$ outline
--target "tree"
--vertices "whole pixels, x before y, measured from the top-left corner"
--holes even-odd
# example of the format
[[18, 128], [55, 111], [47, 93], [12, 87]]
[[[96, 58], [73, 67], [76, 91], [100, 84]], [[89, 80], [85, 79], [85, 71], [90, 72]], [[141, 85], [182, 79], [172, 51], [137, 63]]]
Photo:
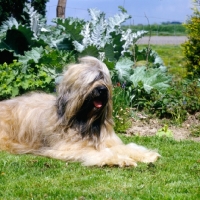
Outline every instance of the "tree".
[[31, 0], [31, 4], [34, 8], [34, 9], [38, 11], [38, 13], [42, 15], [43, 16], [47, 15], [46, 14], [46, 3], [50, 0]]
[[7, 20], [7, 18], [13, 16], [15, 18], [19, 21], [23, 20], [22, 19], [21, 16], [24, 6], [25, 3], [29, 1], [27, 0], [17, 0], [19, 1], [13, 0], [0, 0], [0, 25], [1, 25], [3, 21]]
[[46, 4], [49, 0], [13, 0], [0, 0], [0, 25], [11, 16], [17, 19], [18, 22], [22, 22], [24, 21], [22, 17], [23, 10], [25, 3], [31, 2], [31, 3], [35, 10], [37, 10], [41, 15], [45, 16], [46, 12]]
[[60, 18], [65, 18], [65, 12], [66, 4], [67, 0], [58, 0], [57, 8], [56, 12], [57, 10], [56, 16]]
[[200, 77], [200, 33], [200, 11], [199, 6], [200, 8], [200, 4], [199, 0], [194, 0], [193, 14], [190, 16], [185, 25], [186, 29], [188, 33], [188, 40], [182, 45], [184, 49], [184, 53], [187, 60], [187, 68], [189, 77]]

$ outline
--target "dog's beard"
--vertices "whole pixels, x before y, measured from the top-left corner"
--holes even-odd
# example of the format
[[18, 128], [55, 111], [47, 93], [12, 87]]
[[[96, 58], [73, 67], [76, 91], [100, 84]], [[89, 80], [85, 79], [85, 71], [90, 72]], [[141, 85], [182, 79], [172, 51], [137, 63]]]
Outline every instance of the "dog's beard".
[[85, 99], [85, 100], [80, 108], [77, 113], [69, 119], [69, 126], [78, 132], [82, 137], [86, 137], [93, 138], [94, 136], [98, 138], [100, 137], [101, 125], [105, 119], [106, 113], [106, 107], [108, 102], [109, 96], [109, 92], [106, 86], [102, 85], [96, 87], [89, 93]]
[[75, 116], [73, 120], [74, 121], [73, 126], [73, 128], [78, 130], [82, 136], [83, 137], [87, 136], [91, 137], [94, 136], [99, 137], [100, 133], [101, 125], [105, 117], [105, 112], [106, 112], [105, 108], [108, 101], [108, 91], [106, 87], [104, 86], [99, 86], [95, 88], [94, 88], [91, 93], [87, 96], [83, 104], [78, 112]]

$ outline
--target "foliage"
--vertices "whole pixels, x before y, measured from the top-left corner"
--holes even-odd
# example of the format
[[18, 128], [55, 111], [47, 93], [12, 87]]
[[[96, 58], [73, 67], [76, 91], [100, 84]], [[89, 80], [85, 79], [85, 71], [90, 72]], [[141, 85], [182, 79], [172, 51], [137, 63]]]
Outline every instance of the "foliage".
[[[158, 57], [152, 57], [152, 66], [148, 68], [144, 66], [139, 66], [133, 69], [134, 62], [129, 58], [125, 57], [120, 59], [116, 64], [114, 68], [112, 75], [112, 79], [114, 84], [121, 87], [121, 92], [118, 88], [119, 91], [117, 97], [119, 94], [121, 99], [123, 96], [123, 100], [118, 100], [122, 105], [129, 106], [139, 109], [143, 109], [150, 110], [152, 109], [152, 104], [155, 100], [155, 96], [160, 95], [164, 95], [168, 88], [170, 88], [171, 81], [171, 77], [167, 75], [166, 71], [163, 67], [161, 62], [158, 66], [158, 59], [153, 59]], [[116, 110], [118, 111], [121, 109], [117, 107]], [[113, 108], [115, 109], [116, 104]], [[117, 90], [115, 88], [114, 92]]]
[[129, 78], [130, 76], [133, 72], [133, 65], [134, 63], [130, 58], [124, 57], [120, 59], [119, 59], [115, 66], [115, 75], [111, 78], [113, 78], [113, 82], [120, 82], [122, 83], [129, 82]]
[[[24, 11], [25, 15], [28, 20], [27, 22], [23, 24], [17, 22], [16, 18], [11, 18], [4, 22], [1, 27], [0, 36], [0, 53], [1, 57], [0, 61], [2, 70], [4, 69], [3, 75], [1, 78], [1, 88], [8, 84], [8, 85], [8, 88], [3, 88], [0, 94], [1, 99], [7, 98], [22, 94], [28, 91], [37, 90], [41, 90], [49, 92], [53, 92], [55, 88], [55, 82], [58, 82], [60, 74], [63, 70], [63, 67], [68, 63], [75, 62], [75, 58], [73, 53], [62, 49], [58, 50], [58, 46], [63, 44], [60, 43], [64, 38], [60, 39], [58, 35], [61, 31], [53, 31], [53, 35], [49, 34], [49, 30], [44, 28], [45, 22], [37, 12], [29, 4], [25, 4]], [[8, 55], [6, 61], [4, 55]], [[16, 59], [19, 63], [15, 61], [13, 63], [13, 59]], [[8, 83], [7, 84], [8, 79], [13, 81]], [[23, 81], [20, 83], [18, 82]]]
[[199, 178], [200, 174], [199, 153], [200, 143], [191, 141], [182, 141], [178, 142], [169, 138], [163, 137], [136, 137], [132, 136], [128, 137], [121, 134], [119, 135], [125, 143], [134, 142], [152, 149], [157, 149], [162, 156], [157, 162], [148, 164], [138, 163], [137, 168], [100, 167], [85, 167], [77, 163], [66, 163], [58, 160], [31, 155], [12, 155], [6, 152], [0, 152], [0, 199], [46, 199], [50, 200], [69, 199], [143, 199], [160, 199], [164, 200], [175, 199], [186, 199], [195, 200], [199, 199]]
[[102, 60], [107, 59], [110, 61], [117, 61], [120, 57], [126, 53], [130, 53], [129, 49], [131, 45], [137, 41], [141, 37], [147, 32], [143, 31], [139, 31], [134, 33], [129, 29], [124, 32], [121, 28], [121, 24], [126, 20], [130, 18], [128, 14], [122, 10], [121, 12], [107, 19], [106, 20], [105, 13], [95, 9], [88, 9], [91, 20], [87, 22], [80, 20], [71, 18], [63, 19], [58, 18], [53, 21], [63, 28], [68, 38], [73, 42], [74, 48], [79, 54], [81, 56], [90, 54], [89, 55], [97, 57]]
[[[123, 9], [117, 14], [112, 17], [106, 18], [104, 13], [100, 11], [89, 9], [91, 20], [87, 22], [79, 19], [70, 18], [64, 19], [55, 19], [56, 27], [52, 26], [46, 26], [45, 21], [28, 3], [24, 9], [28, 20], [29, 21], [23, 24], [18, 22], [15, 18], [11, 18], [2, 24], [0, 34], [0, 55], [7, 55], [11, 56], [7, 63], [12, 63], [13, 59], [17, 59], [20, 63], [20, 69], [23, 74], [29, 73], [31, 68], [35, 72], [45, 72], [54, 82], [59, 83], [62, 70], [64, 65], [71, 62], [75, 62], [77, 58], [86, 55], [94, 56], [104, 61], [110, 71], [113, 84], [115, 86], [113, 99], [114, 105], [114, 112], [115, 128], [117, 131], [124, 132], [126, 128], [130, 126], [130, 117], [132, 113], [132, 108], [142, 109], [159, 117], [171, 117], [177, 123], [182, 122], [186, 117], [188, 112], [192, 113], [199, 110], [199, 93], [199, 87], [197, 82], [189, 82], [178, 85], [172, 85], [172, 78], [169, 74], [162, 60], [155, 51], [148, 47], [140, 49], [136, 42], [145, 32], [133, 32], [128, 28], [125, 32], [122, 28], [122, 23], [130, 17]], [[8, 96], [4, 95], [0, 98], [7, 98], [24, 92], [23, 86], [18, 92], [10, 91]], [[5, 56], [0, 56], [2, 65], [5, 61]], [[35, 87], [30, 86], [27, 90], [31, 90]], [[44, 82], [44, 87], [49, 86]], [[8, 78], [13, 76], [8, 74]], [[48, 91], [48, 88], [43, 89]]]
[[168, 137], [173, 138], [173, 133], [172, 132], [168, 127], [168, 125], [164, 125], [163, 127], [156, 132], [156, 136], [163, 137]]
[[166, 117], [166, 118], [170, 118], [177, 124], [181, 124], [186, 118], [188, 113], [192, 114], [199, 111], [200, 109], [200, 89], [197, 81], [182, 80], [184, 81], [177, 82], [173, 82], [169, 88], [163, 93], [159, 93], [157, 90], [153, 90], [147, 95], [143, 88], [144, 87], [141, 87], [133, 88], [133, 92], [138, 93], [139, 93], [138, 98], [133, 99], [132, 106], [136, 107], [140, 109], [144, 109], [149, 113], [154, 114], [159, 117], [161, 118]]
[[195, 0], [194, 2], [193, 15], [188, 19], [186, 24], [185, 25], [188, 35], [188, 39], [183, 45], [185, 57], [186, 57], [187, 61], [188, 76], [191, 78], [196, 77], [198, 78], [200, 74], [200, 34], [199, 36], [200, 28], [200, 9], [199, 11], [200, 5], [198, 4], [198, 0]]
[[44, 70], [42, 65], [35, 65], [33, 69], [32, 67], [27, 68], [26, 72], [23, 72], [23, 66], [21, 63], [14, 61], [12, 64], [8, 65], [5, 63], [1, 65], [0, 66], [0, 100], [5, 99], [16, 96], [20, 94], [27, 93], [25, 92], [36, 90], [42, 90], [48, 92], [53, 92], [55, 88], [54, 82], [51, 76], [49, 76], [47, 72]]
[[21, 13], [22, 15], [24, 4], [29, 1], [27, 0], [17, 0], [19, 1], [11, 0], [0, 0], [0, 25], [1, 25], [3, 21], [7, 20], [7, 18], [11, 17], [11, 13], [13, 17], [19, 20], [22, 20]]
[[12, 16], [20, 22], [24, 22], [27, 20], [21, 16], [25, 13], [23, 13], [23, 9], [25, 5], [25, 3], [31, 2], [32, 5], [37, 12], [44, 16], [45, 16], [46, 12], [46, 3], [49, 1], [47, 0], [11, 0], [0, 0], [0, 25], [2, 25], [2, 21], [3, 22], [8, 19], [8, 18]]
[[[157, 76], [151, 79], [150, 76], [154, 76], [154, 72], [150, 73], [146, 69], [143, 75], [148, 73], [149, 80], [153, 80], [152, 85], [147, 87], [153, 88], [157, 83], [157, 78], [164, 75], [162, 62], [156, 53], [152, 51], [142, 50], [141, 51], [137, 48], [134, 49], [134, 55], [130, 47], [146, 32], [142, 31], [134, 33], [129, 29], [125, 31], [121, 29], [121, 24], [127, 19], [131, 17], [122, 9], [120, 13], [106, 19], [103, 12], [93, 9], [89, 9], [89, 13], [91, 17], [91, 21], [85, 22], [82, 20], [70, 18], [64, 19], [55, 19], [54, 21], [57, 25], [56, 29], [53, 27], [47, 27], [39, 14], [28, 4], [25, 5], [24, 12], [27, 16], [28, 22], [24, 24], [18, 23], [15, 18], [11, 18], [3, 23], [0, 35], [1, 40], [0, 45], [0, 54], [5, 54], [6, 51], [11, 56], [9, 64], [15, 57], [19, 62], [23, 63], [23, 69], [26, 70], [30, 64], [33, 68], [37, 63], [45, 64], [46, 55], [48, 54], [53, 55], [51, 49], [64, 50], [71, 50], [78, 57], [86, 55], [96, 56], [104, 61], [113, 68], [109, 68], [112, 75], [113, 83], [117, 82], [132, 83], [133, 79], [129, 79], [133, 74], [134, 70], [132, 69], [136, 61], [138, 62], [148, 56], [148, 66], [155, 68]], [[52, 78], [58, 77], [58, 70], [54, 69], [52, 76]], [[0, 63], [4, 63], [3, 59]], [[144, 83], [145, 87], [148, 84]]]
[[[152, 49], [159, 54], [158, 55], [162, 58], [163, 62], [163, 65], [167, 66], [167, 68], [168, 72], [179, 80], [180, 79], [184, 79], [187, 75], [187, 70], [185, 66], [186, 62], [186, 58], [184, 56], [183, 52], [183, 48], [179, 45], [151, 45], [151, 49]], [[141, 49], [142, 48], [147, 48], [147, 45], [139, 45]]]
[[[122, 127], [122, 121], [126, 129], [130, 126], [130, 122], [129, 118], [131, 117], [131, 107], [138, 109], [144, 109], [149, 111], [152, 109], [152, 105], [155, 100], [155, 95], [161, 95], [165, 93], [167, 89], [171, 87], [171, 76], [168, 75], [166, 69], [163, 65], [162, 59], [154, 52], [150, 50], [149, 52], [145, 50], [140, 51], [137, 49], [136, 58], [124, 57], [119, 59], [114, 67], [115, 68], [110, 69], [112, 76], [112, 81], [116, 86], [114, 89], [114, 116], [116, 127], [116, 131]], [[149, 62], [147, 66], [138, 66], [134, 67], [138, 61], [142, 61], [147, 53], [148, 54]], [[109, 66], [109, 63], [106, 64]]]
[[46, 14], [46, 5], [48, 1], [49, 3], [49, 0], [31, 0], [31, 4], [34, 8], [39, 13], [43, 16], [47, 15]]
[[129, 106], [129, 99], [127, 98], [126, 91], [118, 85], [116, 85], [113, 90], [113, 116], [115, 125], [114, 127], [115, 131], [119, 133], [124, 133], [129, 127], [130, 129], [131, 123], [131, 117], [132, 111], [130, 107]]
[[58, 50], [47, 47], [44, 50], [41, 46], [40, 48], [33, 48], [32, 50], [25, 53], [25, 56], [19, 56], [19, 62], [15, 61], [9, 65], [5, 63], [0, 65], [0, 100], [5, 99], [12, 97], [31, 91], [36, 90], [40, 90], [48, 92], [55, 92], [56, 85], [59, 81], [64, 66], [68, 63], [75, 62], [75, 58], [72, 53], [63, 50], [59, 51]]
[[31, 65], [33, 68], [35, 64], [39, 64], [43, 65], [50, 74], [54, 78], [61, 75], [62, 72], [65, 65], [70, 63], [74, 63], [75, 62], [75, 58], [73, 52], [62, 50], [53, 49], [47, 46], [46, 48], [41, 48], [43, 47], [37, 48], [37, 47], [32, 49], [31, 51], [25, 52], [25, 55], [23, 56], [19, 56], [19, 63], [20, 61], [23, 65], [23, 70], [26, 71], [26, 69]]
[[[117, 101], [121, 102], [118, 104], [126, 107], [130, 107], [140, 111], [142, 110], [151, 115], [161, 118], [165, 118], [172, 119], [173, 124], [181, 124], [187, 118], [188, 114], [193, 114], [200, 111], [200, 92], [199, 81], [195, 80], [192, 81], [188, 80], [182, 80], [182, 81], [170, 83], [172, 84], [162, 92], [159, 91], [159, 89], [153, 88], [150, 90], [146, 90], [142, 82], [140, 80], [136, 86], [132, 85], [128, 85], [122, 84], [124, 85], [117, 84], [118, 88], [120, 86], [123, 95], [120, 95], [120, 98], [124, 98]], [[118, 112], [121, 109], [114, 104], [114, 109], [114, 113]], [[124, 116], [125, 119], [131, 116]], [[116, 112], [115, 109], [115, 105], [116, 107]], [[124, 108], [121, 110], [125, 110]], [[115, 89], [114, 94], [115, 96]], [[120, 115], [123, 116], [123, 114]]]
[[[25, 15], [24, 16], [27, 20], [27, 22], [23, 24], [18, 22], [16, 19], [12, 17], [5, 21], [1, 27], [0, 34], [0, 55], [2, 54], [1, 53], [6, 51], [11, 52], [13, 52], [12, 56], [9, 60], [11, 63], [14, 57], [17, 59], [19, 55], [24, 55], [25, 52], [30, 51], [35, 47], [39, 48], [48, 46], [56, 48], [58, 43], [60, 42], [60, 38], [57, 35], [61, 34], [61, 32], [59, 31], [54, 31], [52, 35], [48, 34], [50, 30], [46, 27], [47, 29], [43, 28], [47, 25], [45, 25], [45, 21], [41, 16], [41, 15], [36, 12], [30, 5], [31, 4], [25, 4], [24, 11]], [[1, 59], [1, 63], [5, 63], [2, 57]]]
[[[150, 91], [153, 88], [160, 89], [164, 91], [169, 85], [171, 78], [167, 74], [166, 68], [163, 64], [162, 60], [155, 52], [150, 50], [148, 53], [146, 49], [140, 50], [137, 48], [137, 44], [134, 50], [134, 54], [130, 57], [123, 57], [118, 60], [113, 68], [110, 69], [112, 76], [113, 83], [115, 83], [119, 82], [128, 85], [132, 84], [136, 87], [139, 82], [142, 82], [144, 86], [146, 91]], [[106, 62], [106, 63], [108, 67], [110, 66], [109, 62]], [[148, 58], [147, 62], [143, 60], [147, 58], [145, 57], [149, 57]], [[138, 63], [142, 63], [142, 65], [138, 65]]]
[[145, 33], [144, 31], [133, 33], [130, 29], [124, 32], [120, 27], [123, 22], [130, 17], [127, 13], [121, 12], [112, 17], [106, 19], [104, 13], [98, 10], [93, 9], [89, 9], [89, 13], [91, 17], [91, 21], [87, 22], [77, 19], [72, 18], [62, 19], [57, 18], [53, 21], [56, 23], [56, 28], [52, 26], [50, 27], [46, 26], [41, 16], [27, 3], [24, 10], [28, 23], [24, 24], [19, 23], [14, 17], [4, 22], [0, 34], [0, 54], [6, 51], [9, 52], [14, 52], [10, 60], [19, 55], [23, 55], [25, 51], [29, 51], [35, 47], [43, 47], [48, 46], [59, 49], [72, 50], [77, 53], [77, 57], [88, 55], [97, 57], [103, 60], [106, 59], [110, 61], [117, 61], [120, 57], [126, 53], [131, 53], [129, 49], [131, 45]]
[[143, 66], [142, 66], [134, 69], [134, 73], [130, 76], [130, 81], [132, 82], [133, 86], [133, 87], [137, 87], [139, 83], [143, 86], [145, 91], [148, 93], [150, 93], [152, 89], [155, 89], [162, 93], [166, 91], [166, 89], [170, 87], [169, 82], [170, 84], [171, 78], [170, 76], [169, 76], [160, 69], [158, 68], [151, 68], [147, 69], [147, 67]]
[[195, 125], [191, 127], [191, 134], [190, 135], [194, 137], [200, 137], [200, 125]]
[[[119, 60], [114, 67], [110, 66], [112, 74], [112, 79], [114, 84], [120, 86], [123, 91], [123, 95], [124, 101], [120, 101], [122, 105], [130, 106], [137, 109], [146, 111], [148, 113], [155, 115], [160, 118], [168, 118], [172, 119], [175, 124], [181, 124], [187, 117], [188, 113], [192, 114], [200, 110], [200, 95], [199, 80], [194, 80], [192, 81], [178, 78], [175, 82], [169, 74], [168, 75], [166, 68], [163, 63], [159, 56], [152, 51], [150, 51], [149, 56], [149, 62], [147, 65], [145, 60], [145, 49], [142, 50], [142, 56], [140, 53], [141, 51], [136, 47], [135, 51], [137, 56], [137, 59], [124, 57]], [[116, 111], [120, 110], [117, 106]], [[105, 64], [109, 66], [109, 62]], [[124, 118], [128, 118], [128, 116], [124, 116]]]

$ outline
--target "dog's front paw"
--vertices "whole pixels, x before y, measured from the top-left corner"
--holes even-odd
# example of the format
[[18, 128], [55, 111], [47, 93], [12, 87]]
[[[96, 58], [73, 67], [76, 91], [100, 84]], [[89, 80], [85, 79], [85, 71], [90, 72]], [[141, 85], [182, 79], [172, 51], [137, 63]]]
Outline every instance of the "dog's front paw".
[[122, 158], [117, 161], [117, 165], [120, 167], [125, 167], [132, 166], [136, 167], [137, 165], [137, 163], [132, 159], [127, 157], [127, 158], [122, 157]]
[[141, 162], [148, 163], [154, 162], [160, 158], [162, 156], [156, 152], [152, 151], [148, 151], [150, 152], [146, 152], [141, 160]]
[[135, 160], [139, 162], [149, 163], [154, 162], [160, 157], [161, 157], [161, 155], [155, 151], [151, 150], [148, 149], [144, 147], [133, 143], [129, 143], [127, 146], [129, 149], [126, 151], [130, 153], [131, 157]]
[[134, 160], [127, 158], [129, 159], [124, 159], [110, 160], [107, 162], [103, 162], [99, 165], [102, 167], [103, 166], [112, 166], [127, 167], [132, 166], [136, 167], [137, 165], [137, 164]]

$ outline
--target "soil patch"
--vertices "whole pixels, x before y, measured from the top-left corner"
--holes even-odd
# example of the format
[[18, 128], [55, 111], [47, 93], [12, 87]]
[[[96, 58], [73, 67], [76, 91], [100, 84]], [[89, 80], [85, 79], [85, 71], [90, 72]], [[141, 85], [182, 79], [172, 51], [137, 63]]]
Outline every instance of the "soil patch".
[[[140, 114], [138, 114], [138, 119], [133, 119], [132, 123], [132, 127], [127, 130], [126, 133], [129, 137], [129, 135], [149, 136], [154, 136], [157, 132], [160, 129], [165, 126], [164, 120], [154, 119], [148, 119], [148, 117], [143, 116]], [[200, 137], [194, 137], [192, 134], [192, 130], [194, 130], [194, 126], [195, 127], [200, 124], [199, 122], [200, 122], [199, 118], [200, 114], [198, 113], [194, 115], [189, 115], [187, 120], [181, 125], [180, 126], [174, 125], [168, 125], [168, 129], [172, 131], [174, 139], [177, 140], [186, 140], [184, 139], [192, 140], [198, 142], [200, 142]]]

